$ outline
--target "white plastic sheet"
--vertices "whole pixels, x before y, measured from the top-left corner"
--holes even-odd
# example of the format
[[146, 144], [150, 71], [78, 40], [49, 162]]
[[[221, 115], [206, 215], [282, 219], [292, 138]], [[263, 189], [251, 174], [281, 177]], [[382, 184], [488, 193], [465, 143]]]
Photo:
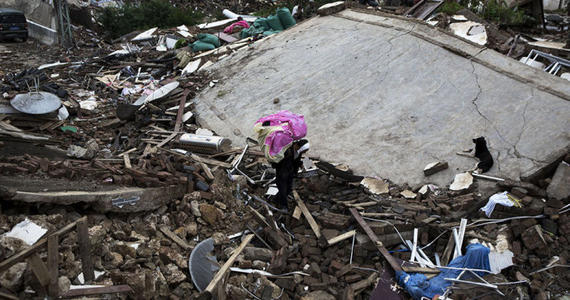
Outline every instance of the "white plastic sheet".
[[495, 194], [490, 197], [489, 200], [485, 206], [480, 209], [484, 211], [487, 217], [490, 217], [497, 203], [498, 204], [505, 206], [510, 207], [514, 206], [514, 203], [508, 198], [507, 193], [509, 193], [505, 191], [505, 192]]
[[47, 231], [47, 229], [41, 227], [32, 221], [26, 218], [25, 220], [21, 222], [14, 226], [10, 232], [3, 235], [7, 237], [12, 237], [20, 239], [28, 245], [32, 245], [40, 239]]

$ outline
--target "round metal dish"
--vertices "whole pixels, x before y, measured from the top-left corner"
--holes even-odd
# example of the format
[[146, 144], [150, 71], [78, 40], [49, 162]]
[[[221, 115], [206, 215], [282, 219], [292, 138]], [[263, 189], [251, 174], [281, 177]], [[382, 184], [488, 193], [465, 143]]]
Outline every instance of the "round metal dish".
[[30, 92], [32, 93], [18, 94], [12, 99], [10, 103], [13, 108], [23, 113], [30, 114], [44, 114], [49, 113], [55, 111], [61, 107], [61, 101], [59, 97], [51, 93], [45, 92]]

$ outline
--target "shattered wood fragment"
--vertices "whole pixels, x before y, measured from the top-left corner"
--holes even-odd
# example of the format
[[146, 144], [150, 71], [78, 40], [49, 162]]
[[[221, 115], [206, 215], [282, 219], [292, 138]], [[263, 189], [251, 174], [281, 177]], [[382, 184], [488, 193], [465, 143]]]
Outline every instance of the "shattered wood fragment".
[[[32, 255], [39, 249], [47, 244], [47, 237], [41, 239], [33, 245], [1, 262], [0, 263], [0, 274], [15, 264], [23, 260]], [[76, 224], [81, 221], [86, 221], [87, 217], [85, 216], [69, 224], [50, 235], [55, 235], [60, 237], [66, 234], [75, 228]]]
[[132, 167], [130, 159], [128, 154], [123, 156], [124, 162], [126, 168], [131, 169]]
[[72, 289], [60, 296], [65, 298], [82, 297], [80, 296], [98, 295], [110, 294], [121, 293], [129, 293], [133, 291], [129, 285], [112, 285], [114, 286], [96, 287], [82, 288]]
[[160, 227], [160, 231], [166, 235], [166, 236], [172, 240], [181, 247], [186, 250], [188, 250], [192, 247], [189, 245], [177, 235], [169, 229], [164, 225], [163, 225], [161, 226]]
[[31, 268], [33, 273], [43, 287], [47, 287], [49, 285], [50, 281], [50, 275], [46, 266], [41, 259], [37, 253], [35, 253], [29, 257], [27, 261]]
[[293, 194], [296, 201], [303, 214], [307, 220], [316, 237], [319, 238], [321, 237], [321, 233], [318, 224], [317, 224], [307, 208], [305, 204], [300, 198], [297, 192], [298, 191], [293, 191]]
[[84, 276], [85, 282], [93, 281], [95, 278], [93, 262], [91, 254], [91, 247], [88, 230], [87, 222], [88, 221], [84, 220], [77, 223], [77, 230], [80, 253], [82, 269]]
[[238, 248], [235, 250], [231, 256], [224, 264], [216, 274], [212, 280], [203, 292], [211, 294], [214, 289], [236, 259], [241, 253], [249, 243], [254, 236], [255, 235], [251, 234], [245, 237]]
[[358, 294], [364, 289], [371, 285], [375, 284], [377, 279], [378, 279], [378, 273], [374, 272], [367, 278], [351, 285], [352, 290], [354, 290], [356, 295], [357, 294]]
[[391, 266], [395, 272], [402, 271], [401, 267], [394, 259], [390, 254], [386, 248], [381, 243], [378, 238], [370, 228], [367, 223], [363, 220], [359, 213], [355, 208], [351, 208], [350, 211], [358, 223], [362, 228], [371, 240], [376, 247]]
[[440, 269], [422, 267], [408, 266], [402, 266], [403, 271], [409, 273], [419, 273], [432, 274], [436, 274], [440, 273]]
[[50, 282], [48, 286], [48, 295], [52, 297], [57, 297], [59, 293], [58, 277], [59, 261], [59, 252], [58, 248], [59, 244], [59, 236], [55, 235], [50, 235], [47, 242], [48, 254], [48, 270], [50, 278]]
[[351, 221], [351, 217], [341, 214], [333, 213], [329, 211], [320, 214], [317, 218], [321, 224], [323, 224], [324, 227], [329, 228], [333, 228], [337, 229], [342, 230], [346, 229], [349, 225]]
[[190, 90], [188, 89], [184, 89], [183, 93], [180, 99], [179, 109], [178, 109], [174, 130], [175, 132], [179, 132], [182, 124], [183, 122], [183, 117], [186, 101], [187, 98], [190, 92]]
[[262, 215], [256, 210], [250, 206], [247, 206], [249, 210], [253, 213], [253, 215], [260, 223], [261, 224], [265, 225], [266, 227], [270, 227], [271, 229], [271, 225], [267, 222], [266, 218]]
[[297, 220], [299, 220], [301, 216], [302, 212], [300, 208], [298, 207], [300, 206], [295, 206], [295, 208], [293, 212], [292, 217]]
[[[149, 152], [156, 152], [156, 149], [159, 148], [163, 147], [165, 145], [173, 139], [178, 135], [178, 132], [174, 132], [155, 146], [155, 151], [149, 150]], [[145, 150], [146, 152], [146, 149]]]
[[272, 258], [268, 270], [268, 272], [275, 274], [279, 274], [283, 273], [287, 266], [287, 260], [289, 256], [289, 252], [286, 247], [281, 247], [275, 254]]
[[201, 162], [200, 161], [200, 165], [204, 172], [208, 180], [213, 181], [215, 178], [210, 169], [205, 163]]
[[0, 298], [8, 299], [13, 300], [19, 300], [19, 298], [18, 297], [11, 294], [9, 294], [4, 292], [0, 292]]
[[266, 247], [272, 250], [274, 250], [273, 247], [270, 246], [257, 232], [248, 225], [246, 225], [246, 226], [250, 232], [252, 232], [258, 240], [262, 242]]
[[448, 163], [446, 162], [435, 162], [427, 165], [425, 167], [423, 171], [425, 176], [429, 176], [439, 172], [448, 168]]
[[231, 164], [216, 160], [202, 157], [197, 155], [198, 154], [191, 154], [191, 158], [196, 161], [211, 165], [217, 166], [228, 169], [232, 167], [232, 165]]
[[356, 234], [356, 230], [352, 230], [335, 237], [328, 240], [327, 241], [329, 246], [333, 245], [337, 243], [352, 237]]

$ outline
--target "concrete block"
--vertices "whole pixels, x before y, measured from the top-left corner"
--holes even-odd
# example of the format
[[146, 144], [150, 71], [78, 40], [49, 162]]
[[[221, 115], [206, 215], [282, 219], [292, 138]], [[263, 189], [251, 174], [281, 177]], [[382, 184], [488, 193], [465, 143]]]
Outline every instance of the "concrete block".
[[567, 162], [562, 161], [559, 165], [553, 177], [551, 182], [547, 188], [547, 193], [548, 197], [560, 200], [570, 197], [570, 164], [566, 163]]

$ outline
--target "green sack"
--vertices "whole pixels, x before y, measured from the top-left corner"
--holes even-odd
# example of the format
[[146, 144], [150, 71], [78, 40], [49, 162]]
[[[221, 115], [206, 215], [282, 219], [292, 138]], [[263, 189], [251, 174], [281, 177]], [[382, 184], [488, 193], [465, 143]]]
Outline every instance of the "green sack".
[[278, 16], [276, 15], [272, 15], [267, 17], [267, 22], [272, 31], [280, 31], [284, 30], [284, 28], [280, 21]]
[[199, 41], [196, 41], [192, 44], [192, 48], [193, 52], [203, 51], [208, 50], [212, 50], [216, 48], [213, 44], [205, 42], [198, 40]]
[[268, 36], [279, 32], [281, 31], [264, 31], [263, 34], [264, 36]]
[[285, 29], [286, 29], [296, 24], [296, 22], [292, 15], [290, 11], [287, 7], [283, 7], [276, 10], [276, 14], [279, 18], [280, 21], [284, 28]]
[[261, 29], [262, 31], [266, 30], [270, 30], [271, 28], [268, 23], [266, 18], [259, 18], [255, 20], [252, 27], [256, 28], [257, 29]]
[[198, 34], [197, 39], [203, 42], [205, 42], [214, 45], [215, 47], [219, 47], [220, 46], [220, 42], [218, 37], [214, 35], [201, 33], [202, 34]]

